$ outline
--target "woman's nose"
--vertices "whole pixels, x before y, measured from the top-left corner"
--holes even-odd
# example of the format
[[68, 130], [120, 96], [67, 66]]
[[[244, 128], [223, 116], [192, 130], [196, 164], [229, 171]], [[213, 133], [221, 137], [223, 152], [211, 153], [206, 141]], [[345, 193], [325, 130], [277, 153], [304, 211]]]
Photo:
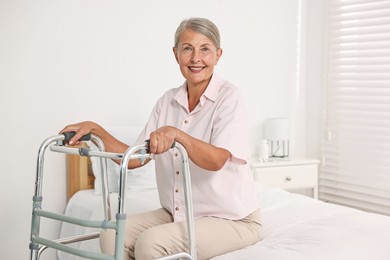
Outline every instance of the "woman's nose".
[[200, 60], [199, 51], [195, 50], [194, 50], [190, 61], [192, 62], [190, 63], [196, 63], [200, 62]]

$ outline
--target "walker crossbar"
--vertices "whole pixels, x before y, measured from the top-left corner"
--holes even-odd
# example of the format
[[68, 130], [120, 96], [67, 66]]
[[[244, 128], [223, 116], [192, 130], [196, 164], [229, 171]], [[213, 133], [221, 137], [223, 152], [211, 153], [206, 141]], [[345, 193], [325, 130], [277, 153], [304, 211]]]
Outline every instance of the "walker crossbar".
[[[33, 202], [30, 243], [30, 260], [39, 260], [41, 253], [47, 248], [52, 248], [78, 256], [90, 259], [115, 260], [122, 260], [124, 251], [124, 238], [126, 215], [124, 207], [125, 203], [126, 177], [129, 160], [138, 159], [143, 163], [148, 158], [150, 158], [149, 149], [149, 142], [129, 148], [124, 154], [104, 152], [104, 144], [100, 138], [90, 133], [79, 140], [87, 141], [92, 140], [98, 146], [99, 151], [83, 148], [66, 147], [65, 144], [75, 134], [61, 134], [49, 138], [44, 141], [39, 149], [37, 163], [37, 169]], [[104, 215], [105, 217], [103, 221], [90, 220], [80, 219], [48, 211], [42, 210], [42, 186], [44, 154], [49, 146], [51, 151], [69, 154], [77, 154], [81, 156], [100, 157], [103, 194]], [[114, 256], [74, 248], [66, 245], [72, 243], [99, 238], [99, 232], [63, 238], [55, 240], [49, 240], [39, 236], [40, 222], [41, 217], [86, 227], [116, 230], [115, 245], [115, 252]], [[160, 258], [161, 260], [176, 259], [196, 259], [193, 207], [192, 208], [191, 187], [188, 160], [188, 156], [185, 149], [179, 142], [175, 146], [181, 154], [184, 180], [183, 184], [185, 193], [187, 226], [189, 238], [189, 254], [184, 252]], [[108, 179], [106, 171], [106, 158], [113, 159], [121, 159], [119, 188], [118, 199], [119, 204], [116, 216], [116, 221], [111, 221], [111, 213], [108, 186]]]
[[99, 253], [92, 252], [70, 247], [60, 243], [54, 241], [39, 237], [37, 237], [33, 235], [32, 238], [35, 242], [42, 245], [46, 245], [48, 247], [56, 249], [65, 252], [82, 257], [90, 259], [109, 260], [115, 260], [118, 259], [114, 256], [107, 255]]
[[[78, 235], [62, 238], [54, 240], [52, 241], [54, 242], [62, 244], [69, 244], [84, 241], [99, 238], [100, 234], [100, 232], [93, 232], [91, 233]], [[42, 252], [43, 252], [49, 247], [45, 245], [44, 245], [40, 247], [38, 251], [38, 255], [40, 256]]]
[[115, 229], [116, 227], [115, 223], [113, 222], [105, 221], [101, 221], [87, 220], [68, 216], [61, 214], [54, 213], [49, 211], [46, 211], [38, 209], [34, 209], [34, 213], [38, 216], [45, 217], [51, 219], [65, 222], [85, 227], [98, 228], [104, 228]]

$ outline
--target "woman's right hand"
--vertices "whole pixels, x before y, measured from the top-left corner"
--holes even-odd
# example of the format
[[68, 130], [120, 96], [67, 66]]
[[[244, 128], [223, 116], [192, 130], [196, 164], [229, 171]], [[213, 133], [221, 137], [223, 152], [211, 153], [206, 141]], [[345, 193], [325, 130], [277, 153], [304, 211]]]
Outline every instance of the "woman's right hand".
[[[91, 121], [87, 121], [69, 125], [63, 128], [59, 133], [70, 132], [75, 132], [75, 135], [70, 139], [68, 144], [71, 146], [76, 145], [80, 143], [79, 139], [85, 135], [91, 133], [99, 137], [103, 141], [106, 152], [123, 153], [127, 150], [129, 146], [117, 139], [104, 129], [103, 127], [96, 123]], [[129, 169], [136, 168], [142, 166], [139, 160], [130, 160], [128, 165]], [[116, 159], [114, 161], [120, 165], [121, 161]], [[146, 163], [150, 161], [150, 159], [147, 159]]]
[[82, 122], [74, 124], [69, 125], [63, 128], [60, 132], [60, 133], [69, 132], [75, 132], [75, 134], [69, 141], [69, 145], [76, 145], [80, 143], [78, 140], [83, 136], [87, 134], [91, 133], [95, 134], [99, 136], [99, 132], [101, 132], [102, 127], [99, 125], [93, 122], [89, 121], [84, 121], [86, 122]]

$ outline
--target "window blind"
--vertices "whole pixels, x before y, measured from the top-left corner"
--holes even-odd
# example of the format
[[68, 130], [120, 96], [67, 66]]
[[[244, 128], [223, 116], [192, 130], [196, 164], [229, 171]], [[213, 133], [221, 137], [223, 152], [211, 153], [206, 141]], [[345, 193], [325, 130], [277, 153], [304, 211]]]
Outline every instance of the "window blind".
[[319, 190], [319, 198], [323, 200], [374, 212], [390, 215], [390, 0], [381, 1], [369, 0], [328, 0], [327, 43], [328, 60], [324, 125], [325, 132], [321, 150], [323, 161], [320, 171]]

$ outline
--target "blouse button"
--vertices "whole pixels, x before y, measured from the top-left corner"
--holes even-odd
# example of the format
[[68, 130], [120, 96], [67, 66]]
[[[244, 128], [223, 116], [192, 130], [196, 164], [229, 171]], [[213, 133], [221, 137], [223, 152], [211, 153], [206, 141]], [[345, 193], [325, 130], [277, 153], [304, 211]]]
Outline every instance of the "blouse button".
[[185, 120], [184, 123], [187, 124], [188, 124], [188, 120]]
[[179, 171], [176, 171], [176, 175], [179, 175]]
[[178, 155], [178, 153], [175, 153], [174, 156], [177, 157]]
[[179, 209], [179, 207], [175, 207], [175, 210], [178, 211]]
[[177, 187], [175, 190], [176, 193], [180, 191], [179, 190]]

